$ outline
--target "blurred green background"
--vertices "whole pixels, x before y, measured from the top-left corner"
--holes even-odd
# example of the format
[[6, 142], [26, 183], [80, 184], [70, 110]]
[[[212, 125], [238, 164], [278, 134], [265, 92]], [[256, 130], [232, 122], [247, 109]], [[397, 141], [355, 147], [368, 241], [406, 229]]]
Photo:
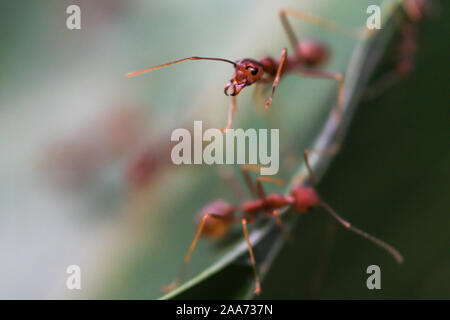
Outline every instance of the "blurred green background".
[[[232, 60], [246, 57], [279, 56], [287, 41], [276, 13], [281, 6], [302, 9], [349, 26], [361, 26], [366, 20], [365, 10], [372, 1], [353, 0], [291, 1], [95, 1], [77, 1], [82, 10], [82, 30], [66, 30], [66, 8], [72, 1], [16, 1], [3, 4], [2, 52], [0, 136], [3, 150], [0, 157], [0, 298], [125, 298], [154, 299], [161, 296], [159, 288], [173, 280], [194, 233], [193, 218], [204, 204], [219, 197], [233, 202], [237, 198], [221, 176], [237, 169], [203, 166], [177, 167], [167, 162], [170, 130], [177, 127], [192, 129], [193, 120], [204, 120], [204, 127], [224, 127], [229, 102], [222, 92], [233, 71], [226, 63], [190, 62], [129, 80], [125, 73], [191, 55], [224, 57]], [[417, 64], [412, 76], [378, 96], [360, 103], [342, 149], [323, 178], [319, 190], [329, 204], [355, 225], [395, 245], [405, 256], [405, 264], [398, 266], [380, 249], [333, 224], [326, 214], [318, 210], [302, 217], [294, 230], [294, 241], [283, 247], [263, 283], [262, 298], [450, 298], [449, 173], [448, 45], [441, 30], [449, 30], [448, 3], [437, 7], [438, 15], [420, 25]], [[251, 88], [240, 93], [234, 127], [280, 128], [281, 160], [280, 176], [290, 179], [301, 162], [301, 152], [312, 143], [326, 119], [335, 90], [331, 81], [289, 77], [283, 79], [269, 111], [253, 105]], [[241, 259], [180, 296], [187, 298], [244, 298], [252, 280], [246, 260]], [[299, 37], [320, 37], [332, 48], [332, 55], [325, 69], [345, 72], [356, 41], [295, 21], [294, 26]], [[189, 279], [231, 252], [243, 240], [239, 237], [218, 245], [200, 240], [188, 272]], [[158, 160], [150, 176], [141, 185], [129, 177], [137, 158], [149, 153]], [[369, 291], [366, 287], [366, 268], [375, 263], [382, 269], [382, 291]], [[66, 290], [67, 265], [78, 264], [82, 271], [82, 290]], [[390, 49], [379, 74], [389, 71]]]

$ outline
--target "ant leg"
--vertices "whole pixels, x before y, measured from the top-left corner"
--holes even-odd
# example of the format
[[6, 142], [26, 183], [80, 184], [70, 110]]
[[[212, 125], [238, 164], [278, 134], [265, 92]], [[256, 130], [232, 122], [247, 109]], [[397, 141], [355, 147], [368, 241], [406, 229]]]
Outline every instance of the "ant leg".
[[280, 228], [283, 234], [284, 238], [292, 242], [293, 240], [293, 239], [290, 232], [285, 227], [283, 224], [280, 216], [278, 210], [274, 210], [268, 214], [274, 216], [277, 224]]
[[271, 177], [264, 176], [260, 176], [256, 178], [256, 189], [252, 182], [248, 171], [253, 171], [258, 173], [263, 166], [257, 165], [248, 164], [241, 166], [241, 170], [245, 181], [253, 197], [257, 197], [261, 199], [265, 199], [266, 195], [263, 187], [261, 181], [263, 181], [279, 185], [285, 185], [285, 180], [283, 179]]
[[256, 188], [258, 197], [262, 200], [266, 198], [267, 196], [263, 186], [261, 182], [262, 181], [258, 179], [259, 177], [257, 178], [256, 183]]
[[242, 225], [245, 238], [246, 241], [248, 246], [250, 256], [254, 274], [255, 280], [255, 288], [254, 292], [255, 294], [259, 294], [261, 290], [260, 287], [259, 277], [257, 272], [255, 259], [254, 256], [252, 247], [249, 239], [247, 227], [247, 219], [242, 219]]
[[[301, 74], [313, 77], [323, 78], [330, 79], [335, 79], [338, 83], [337, 96], [336, 101], [336, 105], [334, 109], [335, 116], [338, 117], [338, 122], [341, 122], [342, 114], [344, 110], [344, 100], [345, 82], [344, 78], [341, 73], [318, 70], [300, 68], [295, 70]], [[308, 170], [309, 175], [312, 185], [315, 186], [315, 183], [310, 163], [308, 157], [309, 152], [312, 152], [322, 154], [333, 155], [337, 153], [340, 149], [342, 136], [343, 134], [341, 126], [339, 124], [337, 131], [336, 136], [336, 141], [333, 145], [328, 148], [323, 150], [307, 149], [304, 154], [306, 166]], [[298, 179], [299, 181], [303, 180], [302, 174], [300, 174], [294, 179]]]
[[247, 164], [241, 166], [241, 171], [244, 177], [245, 182], [253, 197], [265, 198], [264, 194], [264, 190], [262, 188], [260, 181], [264, 181], [279, 185], [283, 185], [286, 183], [285, 180], [278, 178], [264, 176], [260, 176], [256, 179], [257, 183], [257, 187], [255, 190], [255, 187], [251, 180], [250, 176], [247, 171], [251, 171], [259, 173], [261, 168], [263, 168], [263, 166], [255, 164]]
[[275, 89], [278, 84], [281, 74], [285, 66], [286, 62], [287, 53], [287, 49], [285, 47], [282, 52], [281, 61], [280, 61], [276, 75], [272, 85], [272, 89], [271, 94], [269, 98], [266, 103], [265, 107], [268, 108], [270, 107], [274, 93]]
[[255, 165], [247, 164], [241, 166], [241, 172], [242, 174], [247, 187], [250, 192], [252, 197], [255, 198], [257, 197], [257, 193], [254, 185], [248, 172], [249, 171], [256, 171], [260, 169], [260, 167], [259, 165]]
[[264, 176], [259, 176], [257, 179], [257, 181], [262, 181], [267, 182], [281, 186], [285, 185], [286, 183], [286, 181], [284, 179], [272, 177]]
[[365, 26], [356, 28], [352, 28], [341, 25], [333, 21], [313, 15], [309, 13], [302, 11], [294, 9], [286, 8], [282, 8], [279, 12], [280, 17], [282, 24], [295, 51], [297, 51], [298, 41], [289, 22], [288, 21], [287, 16], [289, 16], [302, 20], [326, 30], [337, 32], [352, 38], [361, 39], [367, 38], [373, 34], [375, 30], [368, 30]]
[[266, 97], [265, 93], [268, 88], [268, 83], [272, 82], [266, 78], [262, 78], [255, 83], [255, 88], [253, 92], [253, 96], [252, 96], [254, 104], [257, 106], [265, 102]]
[[270, 214], [274, 216], [277, 224], [280, 228], [283, 228], [283, 224], [281, 218], [280, 218], [278, 210], [273, 210]]
[[271, 177], [263, 176], [259, 176], [256, 180], [257, 192], [259, 196], [260, 199], [262, 199], [266, 198], [266, 194], [264, 188], [262, 184], [262, 181], [268, 182], [274, 184], [281, 186], [286, 184], [285, 180], [283, 179]]
[[331, 79], [335, 80], [338, 84], [337, 93], [336, 103], [334, 111], [336, 116], [340, 118], [344, 110], [344, 101], [345, 85], [345, 81], [344, 77], [341, 73], [337, 72], [332, 72], [320, 70], [301, 68], [297, 68], [295, 71], [300, 74], [306, 76], [318, 78]]
[[296, 184], [304, 184], [305, 179], [306, 181], [307, 174], [306, 174], [302, 172], [298, 174], [294, 177], [293, 182]]
[[266, 168], [262, 165], [256, 164], [245, 164], [241, 166], [242, 169], [246, 171], [251, 171], [259, 173], [257, 172], [259, 172], [261, 168]]
[[228, 117], [228, 122], [226, 127], [221, 129], [222, 132], [226, 132], [227, 130], [231, 128], [232, 124], [233, 116], [233, 114], [236, 110], [236, 98], [235, 96], [231, 96], [230, 99], [230, 105]]
[[309, 153], [312, 153], [330, 155], [330, 156], [336, 154], [339, 150], [339, 144], [335, 144], [330, 147], [326, 149], [318, 150], [320, 149], [306, 149], [304, 152], [304, 156], [305, 162], [308, 172], [310, 178], [311, 184], [315, 189], [316, 185], [313, 173], [312, 168], [309, 161]]
[[292, 27], [287, 18], [287, 14], [289, 10], [290, 9], [284, 9], [284, 8], [279, 10], [279, 16], [283, 27], [287, 35], [289, 41], [292, 47], [294, 53], [297, 52], [298, 44], [298, 39]]
[[336, 80], [338, 84], [337, 91], [336, 104], [333, 110], [335, 119], [337, 119], [338, 127], [336, 130], [336, 141], [332, 147], [336, 149], [336, 153], [340, 148], [341, 141], [343, 137], [343, 133], [341, 125], [342, 118], [344, 107], [345, 80], [342, 74], [338, 72], [330, 72], [321, 70], [317, 70], [301, 68], [297, 68], [296, 70], [299, 74], [317, 78], [332, 79]]
[[259, 170], [261, 166], [257, 165], [246, 165], [241, 167], [244, 177], [246, 183], [254, 198], [258, 198], [262, 200], [262, 199], [266, 198], [266, 196], [265, 192], [261, 183], [258, 179], [259, 177], [257, 178], [256, 187], [256, 189], [254, 185], [251, 181], [250, 175], [248, 174], [248, 170], [255, 171]]
[[283, 185], [285, 185], [285, 180], [278, 178], [269, 177], [263, 176], [259, 176], [256, 180], [257, 193], [260, 199], [262, 199], [266, 198], [266, 194], [264, 188], [262, 184], [262, 180], [263, 181], [271, 183], [282, 186]]
[[230, 217], [226, 217], [210, 213], [211, 214], [207, 214], [203, 217], [199, 227], [193, 241], [192, 242], [184, 259], [183, 264], [180, 270], [178, 275], [172, 283], [162, 288], [162, 292], [168, 292], [172, 290], [178, 286], [182, 281], [184, 277], [187, 266], [191, 258], [191, 256], [194, 250], [198, 240], [201, 234], [206, 222], [209, 218], [213, 218], [225, 220], [230, 222], [234, 221]]

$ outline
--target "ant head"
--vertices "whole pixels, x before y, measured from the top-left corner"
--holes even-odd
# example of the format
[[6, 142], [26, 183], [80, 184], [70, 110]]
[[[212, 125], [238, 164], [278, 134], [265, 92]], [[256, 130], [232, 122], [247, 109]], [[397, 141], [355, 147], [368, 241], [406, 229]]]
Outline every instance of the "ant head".
[[293, 205], [298, 212], [303, 213], [307, 212], [310, 208], [319, 205], [319, 197], [317, 193], [313, 187], [301, 185], [296, 185], [291, 191], [291, 195], [294, 200]]
[[199, 226], [203, 218], [208, 214], [213, 214], [220, 217], [217, 218], [213, 217], [206, 219], [202, 232], [202, 236], [214, 239], [218, 239], [223, 237], [228, 231], [232, 222], [232, 217], [235, 211], [235, 207], [223, 200], [217, 200], [210, 203], [205, 206], [197, 217], [196, 221]]
[[[250, 59], [245, 59], [235, 62], [235, 72], [232, 79], [226, 84], [224, 91], [225, 95], [229, 95], [234, 96], [238, 94], [244, 87], [252, 84], [261, 78], [264, 72], [263, 66], [258, 62], [254, 60]], [[229, 92], [230, 90], [231, 87], [231, 92]]]
[[297, 49], [300, 62], [304, 65], [309, 67], [313, 67], [318, 66], [322, 64], [327, 60], [328, 56], [328, 50], [325, 45], [321, 42], [316, 40], [302, 40], [299, 44]]

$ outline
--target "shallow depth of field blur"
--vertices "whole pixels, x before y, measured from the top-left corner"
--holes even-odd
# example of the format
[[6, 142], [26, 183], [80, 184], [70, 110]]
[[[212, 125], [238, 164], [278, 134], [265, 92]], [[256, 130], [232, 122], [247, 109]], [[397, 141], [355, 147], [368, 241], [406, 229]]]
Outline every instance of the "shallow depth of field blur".
[[[134, 78], [126, 78], [125, 73], [193, 55], [237, 59], [245, 57], [260, 58], [268, 54], [278, 57], [288, 42], [277, 16], [280, 7], [300, 8], [354, 27], [365, 24], [367, 6], [381, 0], [185, 1], [104, 0], [84, 1], [23, 1], [5, 2], [1, 11], [0, 140], [0, 298], [63, 299], [95, 298], [156, 299], [162, 295], [159, 288], [172, 280], [194, 235], [194, 217], [204, 204], [219, 197], [233, 202], [237, 197], [224, 177], [235, 175], [244, 190], [237, 166], [175, 166], [170, 162], [171, 130], [181, 127], [193, 130], [193, 120], [202, 120], [204, 128], [222, 128], [226, 124], [229, 100], [222, 92], [233, 71], [229, 64], [209, 62], [188, 62]], [[283, 247], [262, 285], [262, 298], [325, 298], [404, 299], [450, 298], [450, 141], [448, 81], [448, 42], [444, 30], [449, 30], [450, 6], [442, 0], [432, 18], [420, 24], [417, 63], [412, 75], [380, 95], [361, 101], [352, 122], [342, 152], [337, 156], [318, 186], [324, 199], [353, 224], [395, 245], [405, 256], [405, 264], [398, 266], [385, 252], [337, 226], [325, 213], [314, 212], [301, 218], [294, 230], [294, 239]], [[332, 82], [291, 77], [281, 80], [270, 111], [254, 105], [251, 87], [239, 94], [234, 128], [280, 128], [280, 176], [289, 180], [301, 162], [302, 151], [310, 146], [327, 116], [334, 92]], [[323, 38], [334, 52], [325, 68], [344, 72], [356, 41], [302, 23], [293, 21], [298, 36]], [[227, 287], [239, 287], [239, 269], [248, 273], [249, 269], [238, 265], [234, 270], [218, 273], [186, 297], [241, 298], [240, 293]], [[191, 278], [223, 256], [231, 246], [201, 240], [195, 253], [187, 277]], [[382, 267], [382, 291], [366, 289], [366, 267], [374, 263]], [[71, 4], [81, 5], [82, 30], [66, 29], [66, 7]], [[80, 265], [82, 274], [82, 290], [67, 290], [68, 265]], [[379, 72], [389, 70], [388, 56]]]

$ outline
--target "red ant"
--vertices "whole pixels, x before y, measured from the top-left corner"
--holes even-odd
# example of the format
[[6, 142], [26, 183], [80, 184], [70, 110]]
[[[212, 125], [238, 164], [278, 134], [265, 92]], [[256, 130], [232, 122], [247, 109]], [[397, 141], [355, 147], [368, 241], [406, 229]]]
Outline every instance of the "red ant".
[[140, 148], [136, 153], [131, 156], [128, 162], [125, 173], [126, 179], [132, 191], [137, 191], [144, 190], [151, 184], [154, 179], [154, 176], [160, 172], [171, 163], [170, 158], [170, 149], [172, 146], [167, 144], [168, 137], [162, 136], [158, 140]]
[[324, 64], [329, 55], [329, 51], [323, 43], [317, 40], [298, 40], [287, 18], [288, 15], [312, 23], [329, 30], [336, 31], [352, 36], [361, 37], [363, 34], [359, 30], [355, 32], [345, 27], [328, 20], [314, 16], [308, 13], [291, 9], [281, 9], [279, 12], [281, 22], [293, 49], [293, 55], [288, 56], [286, 48], [282, 49], [281, 59], [275, 59], [269, 56], [265, 57], [258, 61], [253, 59], [247, 58], [234, 62], [226, 59], [218, 58], [199, 57], [195, 56], [174, 61], [164, 64], [139, 71], [128, 73], [126, 77], [131, 77], [189, 60], [208, 60], [225, 62], [233, 65], [235, 69], [234, 75], [225, 86], [224, 91], [225, 95], [231, 96], [231, 102], [229, 112], [227, 125], [222, 131], [231, 128], [233, 112], [236, 110], [236, 101], [235, 96], [239, 94], [242, 89], [255, 83], [268, 83], [272, 82], [272, 88], [271, 93], [265, 105], [267, 109], [271, 104], [274, 93], [280, 79], [284, 75], [288, 73], [294, 73], [311, 77], [323, 78], [336, 80], [338, 84], [335, 110], [339, 115], [343, 105], [344, 79], [342, 73], [319, 70], [315, 68]]
[[402, 4], [405, 13], [407, 17], [407, 21], [400, 25], [402, 35], [402, 39], [398, 47], [398, 58], [396, 72], [401, 78], [407, 77], [411, 72], [413, 68], [417, 47], [417, 26], [419, 22], [423, 21], [424, 17], [430, 12], [429, 3], [425, 0], [404, 0]]
[[[245, 239], [247, 243], [255, 278], [255, 288], [254, 293], [259, 294], [261, 290], [257, 269], [252, 247], [248, 234], [247, 223], [253, 222], [263, 214], [267, 216], [274, 216], [278, 225], [282, 227], [282, 222], [278, 212], [282, 208], [292, 207], [300, 214], [307, 213], [312, 207], [322, 207], [344, 227], [366, 238], [384, 249], [393, 256], [398, 263], [403, 263], [403, 257], [395, 248], [383, 241], [353, 226], [348, 222], [342, 218], [325, 202], [320, 197], [316, 189], [312, 169], [308, 157], [310, 152], [322, 153], [330, 151], [310, 150], [305, 150], [304, 155], [306, 165], [308, 172], [310, 185], [300, 183], [295, 185], [290, 191], [289, 195], [285, 195], [277, 193], [266, 194], [262, 185], [262, 181], [271, 182], [277, 184], [282, 184], [282, 180], [270, 177], [263, 177], [261, 176], [256, 179], [256, 187], [252, 182], [247, 170], [253, 170], [251, 165], [243, 166], [242, 171], [245, 181], [252, 195], [256, 199], [243, 202], [241, 205], [237, 206], [230, 204], [223, 200], [217, 200], [206, 205], [200, 213], [197, 219], [198, 229], [196, 234], [184, 259], [184, 262], [178, 276], [170, 285], [163, 288], [166, 292], [171, 290], [180, 284], [184, 276], [185, 271], [198, 240], [200, 236], [204, 236], [208, 238], [219, 239], [225, 236], [233, 223], [241, 223], [243, 228]], [[240, 217], [235, 216], [235, 212], [242, 212]]]
[[431, 14], [432, 8], [431, 2], [426, 0], [403, 0], [401, 4], [405, 20], [401, 20], [399, 16], [393, 17], [400, 30], [401, 39], [395, 48], [396, 52], [396, 58], [394, 70], [384, 75], [372, 85], [369, 91], [369, 97], [373, 97], [384, 91], [395, 84], [400, 80], [408, 77], [413, 72], [418, 47], [417, 43], [418, 33], [418, 24]]

